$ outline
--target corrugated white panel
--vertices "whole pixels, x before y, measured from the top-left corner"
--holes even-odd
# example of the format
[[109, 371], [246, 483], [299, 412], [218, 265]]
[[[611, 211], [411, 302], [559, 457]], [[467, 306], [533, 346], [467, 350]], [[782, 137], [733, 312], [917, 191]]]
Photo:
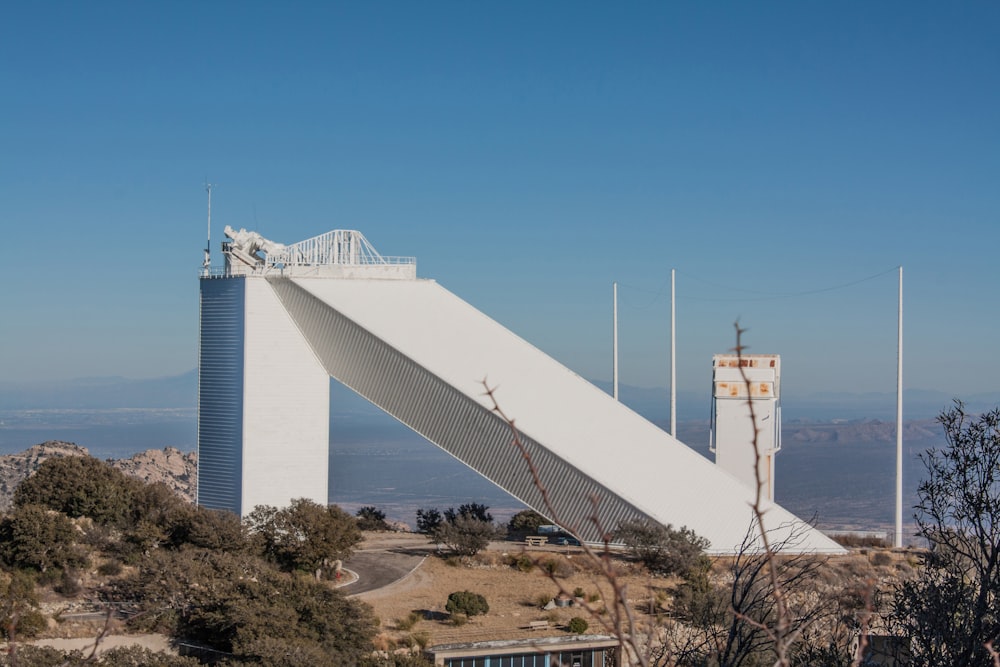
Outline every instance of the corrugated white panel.
[[[711, 541], [712, 551], [729, 552], [741, 543], [752, 520], [749, 489], [686, 446], [432, 281], [329, 280], [302, 278], [270, 278], [277, 292], [329, 372], [534, 508], [542, 509], [526, 468], [511, 453], [510, 438], [483, 393], [483, 379], [496, 389], [496, 398], [524, 436], [545, 484], [553, 493], [561, 519], [587, 539], [598, 537], [589, 522], [591, 494], [598, 498], [601, 523], [608, 530], [623, 518], [642, 514], [665, 524], [686, 525]], [[805, 531], [797, 547], [802, 551], [841, 552], [842, 548], [777, 505], [770, 505], [766, 519], [777, 540], [792, 530]]]

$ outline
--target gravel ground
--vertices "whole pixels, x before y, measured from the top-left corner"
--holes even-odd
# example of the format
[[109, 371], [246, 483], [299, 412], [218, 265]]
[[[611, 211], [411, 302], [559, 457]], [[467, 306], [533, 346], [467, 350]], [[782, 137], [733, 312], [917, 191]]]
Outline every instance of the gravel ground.
[[[611, 593], [605, 580], [593, 574], [593, 566], [578, 548], [548, 547], [526, 551], [521, 543], [497, 542], [477, 557], [463, 560], [428, 557], [408, 575], [384, 586], [355, 596], [371, 605], [381, 622], [382, 631], [396, 642], [418, 634], [430, 644], [472, 641], [483, 639], [505, 639], [565, 635], [564, 625], [574, 616], [584, 617], [590, 624], [592, 632], [604, 632], [596, 619], [576, 604], [547, 611], [542, 609], [541, 598], [557, 596], [561, 589], [571, 593], [577, 588], [582, 588], [586, 596], [600, 598], [591, 604], [599, 607]], [[491, 608], [487, 615], [474, 617], [461, 627], [451, 624], [445, 606], [450, 592], [467, 590], [483, 594]], [[397, 535], [382, 537], [374, 536], [362, 546], [363, 550], [400, 550], [414, 552], [433, 549], [422, 535]], [[624, 581], [637, 597], [633, 600], [641, 604], [653, 589], [665, 587], [669, 581], [628, 573], [629, 567], [623, 566]], [[509, 557], [524, 554], [536, 561], [557, 563], [560, 577], [551, 578], [539, 566], [525, 573], [509, 565]], [[406, 631], [402, 629], [412, 611], [422, 619]], [[532, 631], [528, 625], [534, 621], [549, 621], [549, 629]]]

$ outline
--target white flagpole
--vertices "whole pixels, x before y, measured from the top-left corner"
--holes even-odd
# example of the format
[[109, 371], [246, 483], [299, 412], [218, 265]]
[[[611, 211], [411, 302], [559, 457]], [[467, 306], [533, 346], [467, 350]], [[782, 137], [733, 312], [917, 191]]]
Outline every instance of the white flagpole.
[[613, 282], [613, 287], [613, 396], [615, 400], [619, 400], [618, 342], [618, 293], [617, 282]]
[[902, 379], [903, 357], [903, 267], [899, 266], [898, 320], [897, 365], [897, 394], [896, 417], [896, 496], [895, 519], [895, 533], [894, 546], [900, 549], [903, 545], [902, 522], [902, 476], [903, 458], [902, 435], [903, 431], [902, 408], [902, 396], [903, 388]]
[[671, 274], [671, 374], [670, 387], [670, 433], [673, 437], [677, 438], [677, 403], [676, 380], [676, 350], [675, 303], [675, 269], [671, 269]]

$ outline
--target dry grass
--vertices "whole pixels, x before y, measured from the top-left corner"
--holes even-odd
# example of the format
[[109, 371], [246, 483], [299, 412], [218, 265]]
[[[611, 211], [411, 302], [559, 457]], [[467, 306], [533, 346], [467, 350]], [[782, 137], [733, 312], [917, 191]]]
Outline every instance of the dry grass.
[[[567, 634], [564, 626], [575, 616], [590, 618], [586, 606], [600, 615], [605, 599], [612, 595], [605, 580], [597, 575], [591, 563], [577, 550], [571, 548], [556, 550], [522, 550], [516, 543], [495, 543], [490, 550], [455, 565], [436, 557], [427, 558], [417, 570], [403, 580], [384, 588], [356, 596], [372, 606], [381, 622], [384, 639], [405, 646], [413, 633], [424, 633], [431, 644], [481, 640], [525, 638]], [[619, 567], [635, 608], [647, 609], [660, 591], [673, 585], [675, 580], [651, 577], [640, 568], [622, 561]], [[448, 594], [461, 590], [468, 590], [484, 595], [490, 607], [488, 615], [471, 617], [460, 628], [454, 625], [445, 609]], [[582, 590], [584, 595], [567, 606], [545, 611], [539, 603], [543, 599], [553, 599], [559, 596], [560, 588], [566, 591]], [[518, 566], [518, 559], [525, 556], [543, 565], [526, 572]], [[549, 628], [544, 630], [530, 629], [529, 624], [534, 621], [549, 621]], [[409, 621], [412, 612], [423, 618], [413, 624], [398, 622], [403, 619]], [[415, 544], [427, 543], [422, 536], [414, 535]], [[555, 572], [557, 579], [553, 581], [547, 571]]]
[[[429, 645], [497, 639], [527, 638], [569, 634], [565, 627], [573, 616], [585, 618], [591, 626], [589, 632], [602, 633], [599, 622], [594, 621], [587, 607], [599, 614], [605, 599], [613, 599], [606, 580], [599, 576], [595, 567], [577, 548], [523, 549], [515, 543], [494, 543], [489, 550], [476, 557], [451, 564], [441, 558], [430, 557], [408, 577], [387, 587], [356, 596], [372, 606], [381, 621], [380, 645], [395, 647], [419, 644]], [[842, 595], [862, 583], [875, 581], [882, 587], [899, 578], [898, 566], [903, 560], [902, 554], [894, 554], [893, 563], [885, 563], [882, 557], [872, 557], [873, 550], [858, 550], [846, 556], [828, 559], [818, 583], [825, 593]], [[641, 623], [662, 612], [669, 603], [678, 580], [651, 576], [635, 564], [619, 561], [616, 566], [625, 585], [631, 607], [637, 611]], [[461, 627], [452, 623], [445, 609], [448, 594], [459, 590], [468, 590], [483, 594], [490, 606], [489, 614], [469, 618]], [[585, 594], [571, 605], [546, 611], [540, 602], [558, 597], [560, 589], [574, 593], [579, 589]], [[719, 558], [714, 561], [713, 578], [719, 586], [724, 584], [727, 558]], [[409, 542], [412, 548], [426, 548], [426, 539], [421, 535], [397, 536], [392, 539]], [[528, 625], [534, 621], [549, 621], [549, 628], [533, 631]], [[524, 556], [539, 564], [526, 572], [523, 567]], [[545, 569], [552, 569], [568, 575], [552, 580]], [[546, 562], [555, 564], [556, 568], [541, 566]]]

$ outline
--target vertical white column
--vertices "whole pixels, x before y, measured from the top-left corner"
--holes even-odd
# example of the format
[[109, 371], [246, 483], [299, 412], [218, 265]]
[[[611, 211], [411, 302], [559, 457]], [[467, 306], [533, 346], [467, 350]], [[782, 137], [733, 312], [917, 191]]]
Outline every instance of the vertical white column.
[[903, 357], [903, 267], [899, 266], [898, 306], [897, 372], [896, 438], [896, 495], [895, 518], [895, 534], [894, 545], [897, 549], [903, 546], [902, 522], [902, 470], [903, 458], [902, 435], [903, 431], [902, 408], [902, 396], [903, 388], [902, 379]]
[[677, 404], [676, 381], [676, 344], [675, 309], [675, 270], [671, 269], [671, 313], [670, 317], [671, 325], [671, 368], [670, 391], [670, 433], [673, 437], [677, 438]]
[[619, 400], [618, 369], [618, 309], [617, 282], [613, 282], [613, 287], [613, 396], [615, 400]]
[[268, 282], [261, 275], [246, 278], [243, 431], [242, 511], [245, 516], [257, 505], [286, 506], [295, 498], [306, 498], [324, 506], [328, 501], [329, 439], [329, 375]]

